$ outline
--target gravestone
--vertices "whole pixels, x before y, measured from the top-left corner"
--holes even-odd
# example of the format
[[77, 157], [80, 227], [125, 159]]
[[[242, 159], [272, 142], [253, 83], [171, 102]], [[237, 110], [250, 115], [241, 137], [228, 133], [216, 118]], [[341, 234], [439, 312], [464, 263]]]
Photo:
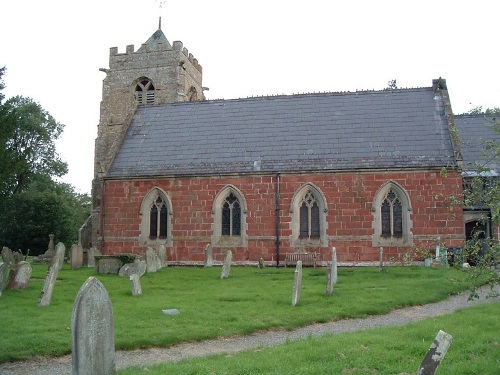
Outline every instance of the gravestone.
[[417, 375], [433, 375], [437, 370], [440, 364], [444, 358], [452, 342], [452, 336], [445, 332], [440, 330], [437, 335], [430, 347], [419, 368], [417, 371]]
[[54, 236], [54, 234], [50, 234], [49, 237], [49, 242], [47, 251], [43, 254], [34, 259], [35, 264], [36, 263], [50, 263], [55, 255]]
[[111, 256], [99, 256], [99, 259], [97, 263], [96, 272], [100, 274], [117, 274], [124, 264], [122, 260], [117, 257]]
[[155, 254], [154, 250], [150, 247], [149, 246], [146, 250], [146, 259], [147, 271], [148, 273], [152, 273], [157, 272], [158, 268], [156, 252]]
[[8, 266], [11, 267], [15, 264], [15, 261], [13, 253], [11, 249], [7, 247], [3, 247], [1, 253], [3, 262]]
[[258, 267], [261, 269], [265, 268], [265, 263], [263, 258], [260, 258], [258, 263]]
[[292, 306], [296, 306], [299, 303], [300, 299], [301, 288], [302, 276], [302, 261], [298, 260], [296, 264], [296, 268], [294, 278], [294, 282], [292, 300]]
[[92, 247], [88, 250], [87, 255], [87, 264], [89, 268], [91, 268], [95, 267], [95, 256], [97, 256], [102, 255], [100, 251], [96, 248], [94, 247]]
[[77, 245], [78, 244], [73, 244], [70, 251], [71, 257], [71, 268], [74, 269], [78, 269], [82, 267], [83, 259], [83, 251], [82, 247]]
[[379, 272], [383, 272], [383, 256], [384, 252], [383, 247], [380, 247], [379, 252]]
[[60, 269], [61, 269], [64, 263], [66, 249], [64, 243], [60, 242], [56, 244], [55, 255], [59, 257], [61, 261], [60, 264]]
[[134, 274], [136, 274], [140, 276], [140, 277], [143, 276], [146, 271], [147, 266], [145, 262], [141, 261], [140, 262], [128, 263], [123, 265], [120, 269], [118, 273], [119, 276], [130, 276]]
[[24, 257], [21, 251], [22, 250], [18, 250], [18, 251], [13, 252], [14, 264], [20, 263], [19, 262], [24, 260]]
[[213, 265], [213, 257], [212, 248], [211, 244], [207, 244], [205, 248], [204, 255], [205, 255], [204, 260], [204, 267], [212, 267]]
[[222, 270], [220, 278], [223, 279], [227, 279], [229, 276], [231, 266], [232, 258], [232, 254], [231, 250], [228, 250], [226, 253]]
[[28, 287], [30, 278], [32, 272], [32, 268], [31, 264], [25, 261], [21, 261], [15, 265], [10, 271], [9, 278], [8, 289], [25, 289]]
[[158, 255], [160, 260], [161, 266], [161, 268], [169, 266], [168, 265], [167, 260], [167, 256], [166, 249], [165, 245], [161, 245], [159, 246]]
[[57, 276], [60, 268], [60, 258], [55, 255], [51, 263], [45, 279], [38, 304], [38, 306], [46, 306], [50, 305], [51, 298], [52, 296], [54, 287], [57, 280]]
[[332, 262], [328, 262], [327, 265], [327, 272], [326, 291], [326, 295], [332, 295], [333, 291], [333, 271], [332, 273], [333, 268], [333, 264]]
[[7, 277], [9, 268], [7, 264], [8, 263], [2, 263], [0, 266], [0, 298], [2, 294], [2, 292], [5, 288], [5, 287], [8, 283], [8, 279]]
[[114, 339], [114, 322], [112, 306], [108, 293], [102, 283], [96, 277], [90, 277], [83, 285], [80, 289], [75, 300], [72, 313], [72, 375], [91, 375], [95, 374], [106, 375], [112, 375], [116, 374]]
[[131, 289], [132, 296], [137, 296], [142, 295], [142, 290], [140, 282], [140, 276], [136, 273], [129, 276]]
[[331, 269], [332, 275], [332, 283], [335, 284], [338, 282], [338, 267], [337, 256], [336, 247], [332, 247], [332, 271]]

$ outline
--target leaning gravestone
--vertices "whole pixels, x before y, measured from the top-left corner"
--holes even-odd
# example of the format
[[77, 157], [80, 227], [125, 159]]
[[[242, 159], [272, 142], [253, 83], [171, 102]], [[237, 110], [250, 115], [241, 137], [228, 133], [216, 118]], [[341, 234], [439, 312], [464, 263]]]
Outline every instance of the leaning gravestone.
[[9, 268], [7, 264], [8, 263], [2, 263], [0, 266], [0, 297], [2, 294], [2, 292], [5, 288], [8, 282], [8, 278], [7, 277]]
[[38, 304], [38, 306], [46, 306], [50, 305], [50, 303], [53, 292], [54, 287], [57, 280], [57, 276], [60, 268], [60, 258], [55, 255], [51, 263], [45, 279]]
[[295, 273], [294, 278], [294, 282], [292, 300], [292, 306], [296, 306], [299, 303], [300, 299], [301, 290], [302, 274], [302, 261], [298, 260], [300, 261], [297, 261]]
[[204, 267], [212, 267], [213, 265], [213, 256], [211, 244], [207, 244], [205, 248], [204, 255], [205, 255], [204, 260]]
[[118, 273], [119, 276], [130, 276], [134, 274], [140, 275], [139, 276], [139, 277], [143, 276], [146, 271], [147, 266], [145, 262], [143, 261], [139, 261], [141, 262], [128, 263], [123, 265], [120, 269]]
[[91, 247], [88, 251], [87, 253], [88, 259], [87, 258], [88, 267], [91, 268], [95, 267], [95, 256], [97, 256], [102, 255], [100, 251], [96, 248], [95, 247]]
[[82, 267], [83, 259], [83, 250], [80, 245], [79, 247], [77, 244], [73, 244], [70, 251], [71, 257], [71, 265], [72, 269], [78, 269]]
[[32, 268], [31, 264], [25, 261], [21, 261], [14, 266], [10, 271], [9, 278], [8, 289], [25, 289], [28, 287], [30, 278], [32, 272]]
[[13, 252], [14, 264], [20, 263], [19, 262], [24, 260], [24, 257], [20, 250]]
[[133, 274], [129, 276], [131, 289], [132, 296], [137, 296], [142, 295], [142, 290], [140, 282], [140, 276], [137, 274]]
[[226, 253], [224, 262], [220, 278], [223, 279], [227, 279], [229, 276], [231, 266], [232, 258], [232, 254], [231, 250], [228, 250]]
[[164, 245], [160, 245], [158, 251], [159, 255], [158, 255], [160, 260], [161, 266], [162, 268], [168, 266], [167, 259], [166, 247]]
[[61, 269], [64, 263], [66, 249], [64, 243], [60, 242], [56, 245], [55, 255], [59, 257], [61, 261], [60, 264], [60, 269]]
[[72, 375], [91, 375], [95, 374], [106, 375], [112, 375], [116, 374], [114, 339], [114, 325], [112, 305], [108, 294], [102, 283], [96, 277], [90, 277], [83, 285], [80, 289], [75, 300], [72, 313]]
[[430, 347], [417, 371], [417, 375], [434, 375], [438, 368], [445, 356], [452, 342], [453, 337], [444, 331], [440, 330], [437, 335]]
[[1, 254], [2, 255], [2, 259], [5, 264], [10, 267], [14, 265], [15, 263], [15, 261], [13, 253], [11, 249], [7, 247], [3, 247]]

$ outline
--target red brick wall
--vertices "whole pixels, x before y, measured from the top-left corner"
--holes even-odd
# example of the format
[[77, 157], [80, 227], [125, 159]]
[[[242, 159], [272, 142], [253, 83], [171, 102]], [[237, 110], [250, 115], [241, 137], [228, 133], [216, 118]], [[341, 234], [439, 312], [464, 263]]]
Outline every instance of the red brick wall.
[[[440, 235], [442, 246], [461, 246], [465, 237], [462, 207], [450, 205], [448, 197], [453, 195], [460, 197], [462, 186], [460, 174], [450, 172], [445, 177], [434, 171], [411, 171], [402, 173], [392, 172], [379, 172], [375, 173], [359, 172], [306, 175], [280, 175], [280, 254], [294, 250], [290, 247], [291, 227], [290, 205], [295, 192], [306, 183], [312, 183], [320, 189], [326, 198], [328, 208], [327, 219], [327, 232], [329, 246], [308, 250], [320, 252], [323, 260], [331, 260], [331, 247], [335, 245], [339, 262], [378, 261], [379, 248], [372, 245], [373, 227], [372, 202], [377, 191], [384, 183], [391, 180], [403, 187], [409, 195], [412, 209], [411, 218], [413, 225], [412, 230], [415, 246], [432, 246]], [[211, 242], [213, 217], [212, 213], [213, 203], [218, 192], [228, 184], [234, 185], [244, 195], [247, 205], [247, 229], [248, 243], [246, 248], [232, 248], [234, 261], [276, 260], [276, 213], [275, 208], [276, 176], [267, 176], [179, 178], [126, 181], [107, 181], [104, 193], [104, 229], [103, 252], [108, 254], [119, 253], [144, 253], [145, 248], [139, 245], [140, 223], [140, 206], [145, 195], [156, 186], [167, 192], [172, 204], [172, 226], [173, 246], [166, 249], [169, 259], [175, 261], [203, 261], [205, 245]], [[411, 248], [384, 247], [385, 260], [398, 259]], [[225, 249], [213, 247], [215, 260], [222, 260]]]

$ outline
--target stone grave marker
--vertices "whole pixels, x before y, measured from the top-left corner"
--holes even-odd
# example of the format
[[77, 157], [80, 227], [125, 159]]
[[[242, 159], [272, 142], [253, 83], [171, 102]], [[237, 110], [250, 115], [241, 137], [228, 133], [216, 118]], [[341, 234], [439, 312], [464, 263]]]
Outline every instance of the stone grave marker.
[[161, 266], [161, 268], [167, 267], [168, 266], [166, 249], [165, 245], [161, 245], [159, 246], [158, 255], [160, 260]]
[[294, 278], [294, 282], [292, 300], [292, 306], [296, 306], [300, 301], [301, 286], [302, 278], [302, 261], [298, 260], [296, 264], [296, 268]]
[[228, 250], [226, 253], [223, 266], [222, 269], [220, 278], [222, 279], [226, 279], [229, 277], [232, 259], [232, 254], [231, 250]]
[[82, 267], [83, 259], [83, 251], [82, 247], [77, 245], [78, 244], [73, 244], [70, 251], [71, 257], [71, 268], [74, 269], [78, 269]]
[[21, 261], [15, 265], [10, 271], [9, 278], [8, 289], [26, 289], [28, 286], [32, 271], [32, 267], [31, 264], [25, 261]]
[[134, 274], [136, 274], [140, 276], [140, 277], [143, 276], [146, 271], [147, 266], [145, 262], [143, 261], [139, 261], [141, 262], [128, 263], [123, 265], [120, 269], [118, 273], [119, 276], [130, 276]]
[[380, 247], [379, 252], [379, 272], [383, 272], [383, 256], [384, 252], [383, 247]]
[[205, 247], [204, 254], [204, 267], [212, 267], [213, 265], [213, 255], [212, 248], [211, 244], [207, 244]]
[[92, 247], [88, 250], [87, 255], [87, 262], [88, 268], [92, 268], [95, 267], [95, 256], [97, 256], [102, 255], [100, 251], [96, 248], [95, 247]]
[[55, 255], [54, 236], [54, 234], [50, 234], [49, 237], [49, 242], [47, 251], [43, 254], [38, 256], [35, 260], [36, 263], [50, 263]]
[[265, 268], [265, 263], [263, 258], [260, 258], [258, 262], [258, 267], [261, 269]]
[[12, 252], [14, 260], [14, 264], [16, 264], [24, 260], [24, 257], [20, 249], [17, 251]]
[[438, 367], [444, 358], [452, 342], [452, 336], [445, 332], [440, 330], [437, 335], [430, 347], [417, 371], [417, 375], [433, 375], [437, 371]]
[[106, 375], [116, 375], [114, 336], [114, 322], [112, 306], [108, 293], [102, 283], [96, 277], [90, 277], [83, 285], [80, 289], [75, 300], [72, 313], [72, 375], [91, 375], [95, 374]]
[[154, 250], [150, 247], [149, 246], [146, 250], [146, 259], [147, 271], [148, 273], [152, 273], [157, 272], [158, 268], [156, 252], [155, 254]]
[[57, 280], [57, 276], [60, 269], [60, 257], [54, 256], [53, 260], [50, 265], [45, 279], [38, 304], [38, 306], [46, 306], [50, 305], [50, 303], [53, 292], [54, 287]]
[[335, 284], [338, 282], [338, 267], [337, 256], [336, 247], [332, 247], [332, 270], [331, 268], [332, 276], [332, 283]]
[[333, 291], [333, 271], [332, 273], [333, 268], [333, 264], [332, 262], [328, 262], [327, 265], [327, 272], [326, 291], [326, 295], [332, 295]]
[[60, 269], [61, 269], [64, 263], [66, 249], [64, 243], [60, 242], [56, 245], [55, 255], [59, 257], [61, 261], [60, 264]]
[[7, 263], [2, 263], [0, 266], [0, 298], [2, 294], [3, 289], [4, 290], [6, 285], [8, 284], [8, 280], [7, 275], [8, 275], [9, 267]]
[[7, 264], [7, 266], [12, 267], [15, 263], [15, 261], [13, 253], [11, 249], [7, 247], [3, 247], [1, 253], [3, 262]]
[[140, 276], [137, 274], [135, 273], [129, 276], [131, 289], [132, 296], [137, 296], [142, 295], [142, 290], [140, 282]]

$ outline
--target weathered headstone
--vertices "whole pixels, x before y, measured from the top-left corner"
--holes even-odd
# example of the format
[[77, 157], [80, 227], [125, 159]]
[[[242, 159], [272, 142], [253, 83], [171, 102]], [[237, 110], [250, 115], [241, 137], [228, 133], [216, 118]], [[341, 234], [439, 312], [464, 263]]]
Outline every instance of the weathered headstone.
[[331, 268], [332, 276], [332, 283], [335, 284], [338, 282], [338, 267], [337, 256], [336, 247], [332, 247], [332, 270]]
[[116, 374], [114, 339], [114, 322], [112, 306], [109, 296], [105, 288], [99, 280], [94, 277], [90, 277], [83, 285], [80, 289], [75, 300], [72, 313], [72, 375], [91, 375], [95, 374], [106, 375], [112, 375]]
[[147, 265], [146, 267], [146, 263], [142, 261], [143, 262], [137, 262], [124, 264], [120, 269], [118, 273], [119, 276], [132, 276], [130, 275], [136, 274], [140, 276], [143, 276], [146, 271]]
[[166, 315], [171, 315], [169, 316], [178, 315], [180, 314], [179, 310], [175, 309], [165, 309], [161, 311]]
[[64, 243], [60, 242], [56, 245], [55, 255], [59, 257], [61, 261], [60, 264], [60, 269], [61, 269], [64, 263], [66, 249]]
[[95, 256], [97, 256], [102, 255], [100, 251], [96, 248], [95, 247], [91, 247], [87, 252], [87, 263], [89, 268], [91, 268], [95, 267]]
[[296, 264], [296, 268], [294, 278], [294, 282], [292, 300], [292, 306], [296, 306], [299, 303], [300, 299], [301, 290], [302, 274], [302, 261], [298, 260]]
[[222, 269], [220, 278], [223, 279], [225, 279], [229, 277], [232, 259], [232, 254], [231, 250], [228, 250], [226, 253]]
[[328, 262], [327, 265], [327, 272], [326, 291], [326, 295], [331, 295], [333, 292], [333, 274], [332, 270], [333, 266], [332, 262]]
[[25, 261], [21, 261], [15, 265], [10, 271], [9, 278], [8, 289], [26, 289], [28, 286], [32, 271], [32, 267], [31, 264]]
[[80, 245], [79, 247], [77, 244], [73, 244], [70, 251], [71, 257], [71, 268], [74, 269], [78, 269], [82, 267], [83, 259], [83, 250]]
[[137, 274], [133, 274], [129, 276], [131, 289], [132, 296], [137, 296], [142, 295], [142, 290], [140, 282], [140, 276]]
[[259, 268], [262, 269], [265, 267], [265, 263], [263, 258], [260, 258], [258, 264]]
[[379, 252], [379, 272], [383, 272], [383, 256], [384, 252], [383, 247], [380, 247]]
[[204, 267], [212, 267], [213, 265], [213, 257], [212, 248], [211, 244], [207, 244], [205, 248], [204, 255], [205, 255], [204, 260]]
[[99, 256], [99, 259], [97, 263], [96, 272], [100, 274], [118, 274], [124, 263], [122, 260], [117, 257], [109, 256]]
[[11, 249], [7, 247], [3, 247], [1, 253], [3, 262], [7, 264], [10, 267], [14, 265], [15, 263], [15, 261], [13, 253]]
[[50, 234], [49, 237], [49, 242], [47, 251], [44, 254], [40, 255], [36, 258], [34, 260], [35, 263], [50, 263], [55, 255], [56, 254], [55, 250], [54, 241], [54, 234]]
[[60, 269], [60, 257], [54, 256], [53, 260], [50, 265], [49, 269], [47, 272], [46, 276], [38, 304], [38, 306], [46, 306], [50, 305], [50, 303], [53, 292], [54, 287], [57, 280], [57, 276]]
[[158, 254], [161, 264], [161, 268], [166, 267], [168, 266], [166, 249], [165, 245], [160, 245], [158, 250]]
[[156, 254], [152, 248], [148, 247], [146, 250], [146, 259], [147, 271], [148, 273], [152, 273], [156, 272], [158, 268], [157, 266], [157, 262], [156, 258], [157, 258]]
[[8, 283], [8, 279], [7, 277], [9, 268], [7, 263], [2, 263], [0, 266], [0, 297], [2, 294], [2, 292], [5, 288]]
[[452, 336], [445, 332], [440, 330], [437, 335], [430, 347], [419, 368], [417, 371], [417, 375], [433, 375], [437, 371], [438, 367], [444, 358], [452, 342]]
[[16, 264], [24, 260], [24, 257], [20, 249], [17, 251], [15, 251], [11, 254], [13, 254], [14, 262], [14, 264]]

